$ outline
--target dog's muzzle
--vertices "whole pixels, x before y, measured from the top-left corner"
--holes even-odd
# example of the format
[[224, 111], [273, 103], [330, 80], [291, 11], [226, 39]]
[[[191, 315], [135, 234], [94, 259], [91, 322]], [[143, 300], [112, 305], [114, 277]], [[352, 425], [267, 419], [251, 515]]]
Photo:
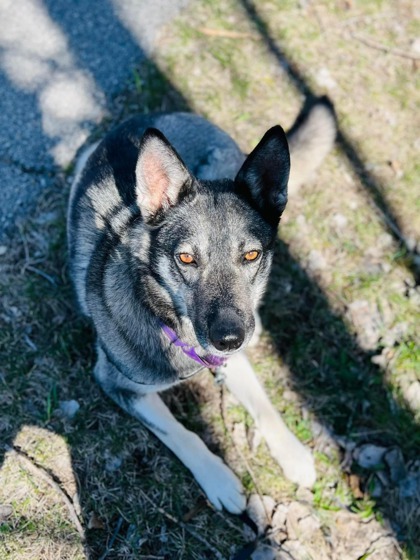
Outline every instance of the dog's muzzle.
[[232, 310], [221, 310], [210, 325], [209, 330], [209, 337], [211, 342], [216, 349], [222, 352], [228, 352], [236, 350], [240, 348], [244, 341], [246, 332], [243, 320]]

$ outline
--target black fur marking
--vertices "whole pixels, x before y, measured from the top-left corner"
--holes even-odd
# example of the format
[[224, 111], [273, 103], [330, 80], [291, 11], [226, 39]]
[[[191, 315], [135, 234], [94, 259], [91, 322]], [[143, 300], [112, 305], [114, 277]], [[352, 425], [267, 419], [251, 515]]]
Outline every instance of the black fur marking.
[[[114, 250], [121, 243], [121, 237], [115, 233], [105, 232], [98, 241], [95, 251], [97, 255], [102, 255], [101, 259], [93, 259], [89, 265], [87, 275], [87, 283], [90, 287], [90, 292], [95, 294], [96, 298], [101, 302], [103, 311], [107, 314], [108, 319], [131, 352], [140, 358], [143, 368], [150, 369], [154, 369], [154, 362], [153, 357], [144, 352], [144, 348], [134, 342], [128, 335], [127, 329], [122, 326], [110, 307], [104, 295], [104, 281], [107, 262]], [[167, 360], [167, 365], [165, 379], [156, 378], [156, 383], [163, 383], [167, 381], [178, 379], [177, 370]], [[130, 223], [139, 218], [135, 216], [130, 221]], [[137, 383], [137, 380], [130, 377], [131, 380]], [[125, 373], [128, 370], [124, 368]], [[128, 377], [127, 373], [123, 374]]]
[[247, 158], [238, 173], [235, 182], [237, 194], [243, 197], [271, 223], [278, 224], [279, 220], [287, 202], [287, 186], [290, 170], [290, 156], [286, 136], [282, 128], [278, 125], [269, 130]]

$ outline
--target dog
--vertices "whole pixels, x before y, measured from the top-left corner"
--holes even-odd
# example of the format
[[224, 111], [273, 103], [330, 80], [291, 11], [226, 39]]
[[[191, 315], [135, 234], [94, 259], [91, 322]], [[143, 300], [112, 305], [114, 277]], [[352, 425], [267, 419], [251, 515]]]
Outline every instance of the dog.
[[241, 482], [221, 459], [210, 451], [197, 435], [183, 427], [173, 416], [158, 394], [206, 369], [222, 371], [225, 384], [250, 413], [266, 441], [271, 454], [291, 481], [310, 488], [317, 477], [311, 453], [287, 428], [257, 379], [243, 349], [250, 343], [254, 343], [261, 329], [257, 310], [267, 284], [279, 222], [288, 198], [288, 187], [295, 190], [316, 169], [333, 145], [336, 129], [333, 109], [326, 98], [318, 98], [305, 108], [287, 135], [278, 124], [269, 130], [246, 158], [232, 138], [220, 129], [199, 116], [187, 113], [172, 113], [138, 116], [130, 119], [112, 131], [100, 142], [88, 148], [79, 159], [71, 190], [68, 215], [68, 248], [70, 273], [81, 312], [91, 320], [97, 336], [94, 376], [106, 394], [127, 412], [137, 418], [167, 446], [191, 472], [215, 508], [239, 514], [247, 505]]

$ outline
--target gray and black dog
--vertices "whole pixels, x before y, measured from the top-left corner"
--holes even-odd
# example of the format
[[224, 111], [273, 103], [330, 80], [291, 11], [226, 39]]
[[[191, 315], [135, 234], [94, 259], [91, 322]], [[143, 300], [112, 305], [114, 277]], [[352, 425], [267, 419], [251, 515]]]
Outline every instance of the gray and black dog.
[[190, 470], [214, 506], [237, 514], [244, 509], [246, 502], [241, 483], [219, 457], [210, 452], [200, 438], [177, 422], [160, 398], [159, 393], [207, 368], [222, 368], [226, 385], [251, 414], [267, 443], [271, 453], [290, 480], [311, 487], [316, 477], [312, 455], [287, 428], [267, 397], [243, 351], [261, 329], [257, 309], [267, 283], [279, 221], [286, 204], [291, 159], [290, 187], [296, 188], [320, 163], [333, 144], [336, 131], [334, 114], [327, 100], [320, 97], [299, 117], [287, 137], [280, 125], [271, 128], [247, 158], [226, 133], [197, 115], [184, 113], [158, 114], [132, 118], [107, 135], [103, 141], [86, 149], [79, 159], [71, 192], [68, 217], [68, 239], [71, 274], [81, 310], [92, 322], [97, 334], [97, 361], [93, 374], [105, 392], [125, 410], [143, 422]]

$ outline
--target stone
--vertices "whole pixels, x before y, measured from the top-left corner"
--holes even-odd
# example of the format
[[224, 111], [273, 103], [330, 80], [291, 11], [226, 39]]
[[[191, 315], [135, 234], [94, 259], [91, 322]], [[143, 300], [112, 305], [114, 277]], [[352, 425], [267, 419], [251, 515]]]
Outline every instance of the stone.
[[311, 509], [306, 505], [299, 502], [292, 502], [289, 507], [287, 515], [286, 526], [287, 528], [288, 538], [295, 540], [300, 538], [303, 536], [304, 530], [303, 525], [305, 524], [305, 520], [311, 516]]
[[73, 419], [80, 408], [80, 407], [79, 403], [75, 400], [67, 400], [65, 401], [60, 401], [59, 404], [59, 409], [61, 413], [62, 416], [68, 420], [72, 420]]
[[415, 412], [420, 412], [420, 381], [416, 380], [416, 381], [412, 382], [404, 392], [404, 396], [408, 403], [411, 409]]
[[400, 482], [399, 487], [399, 494], [402, 499], [408, 499], [417, 498], [420, 502], [420, 474], [413, 473], [409, 473], [407, 477]]
[[261, 544], [257, 546], [256, 550], [252, 553], [250, 558], [253, 560], [275, 560], [278, 558], [277, 553], [274, 547], [268, 545], [262, 544]]
[[383, 464], [384, 455], [387, 450], [387, 448], [370, 444], [365, 444], [353, 450], [353, 457], [356, 462], [362, 467], [369, 470], [376, 469]]
[[404, 459], [401, 451], [399, 448], [395, 447], [386, 452], [384, 456], [384, 460], [389, 469], [390, 476], [392, 483], [398, 483], [407, 477], [407, 471], [405, 465]]
[[258, 534], [261, 535], [265, 533], [266, 529], [271, 523], [273, 511], [275, 507], [275, 501], [268, 495], [259, 496], [258, 494], [252, 494], [249, 498], [247, 508], [247, 512], [250, 518], [254, 521], [258, 528]]
[[347, 225], [348, 221], [347, 217], [342, 214], [338, 213], [335, 213], [332, 218], [332, 222], [336, 229], [340, 230], [344, 229]]
[[315, 80], [320, 87], [324, 87], [328, 90], [336, 89], [337, 83], [331, 74], [328, 68], [323, 67], [318, 70], [315, 76]]
[[379, 313], [377, 307], [364, 300], [354, 300], [348, 307], [347, 316], [354, 326], [356, 330], [358, 344], [365, 350], [371, 350], [376, 348], [381, 334], [381, 318]]
[[12, 514], [13, 512], [13, 508], [11, 505], [5, 504], [0, 504], [0, 524], [4, 523]]
[[246, 447], [248, 446], [248, 442], [246, 430], [246, 426], [245, 426], [244, 422], [238, 422], [233, 425], [232, 432], [232, 437], [235, 444], [236, 445], [242, 448]]
[[278, 504], [274, 511], [272, 518], [271, 524], [272, 528], [271, 534], [271, 538], [275, 543], [280, 544], [287, 539], [286, 523], [289, 506], [285, 504]]
[[315, 272], [327, 269], [327, 263], [324, 257], [321, 252], [316, 250], [312, 250], [308, 256], [307, 265], [308, 268], [311, 272]]
[[122, 465], [123, 461], [122, 457], [116, 456], [108, 452], [105, 452], [105, 470], [110, 473], [112, 473], [120, 469], [121, 465]]

